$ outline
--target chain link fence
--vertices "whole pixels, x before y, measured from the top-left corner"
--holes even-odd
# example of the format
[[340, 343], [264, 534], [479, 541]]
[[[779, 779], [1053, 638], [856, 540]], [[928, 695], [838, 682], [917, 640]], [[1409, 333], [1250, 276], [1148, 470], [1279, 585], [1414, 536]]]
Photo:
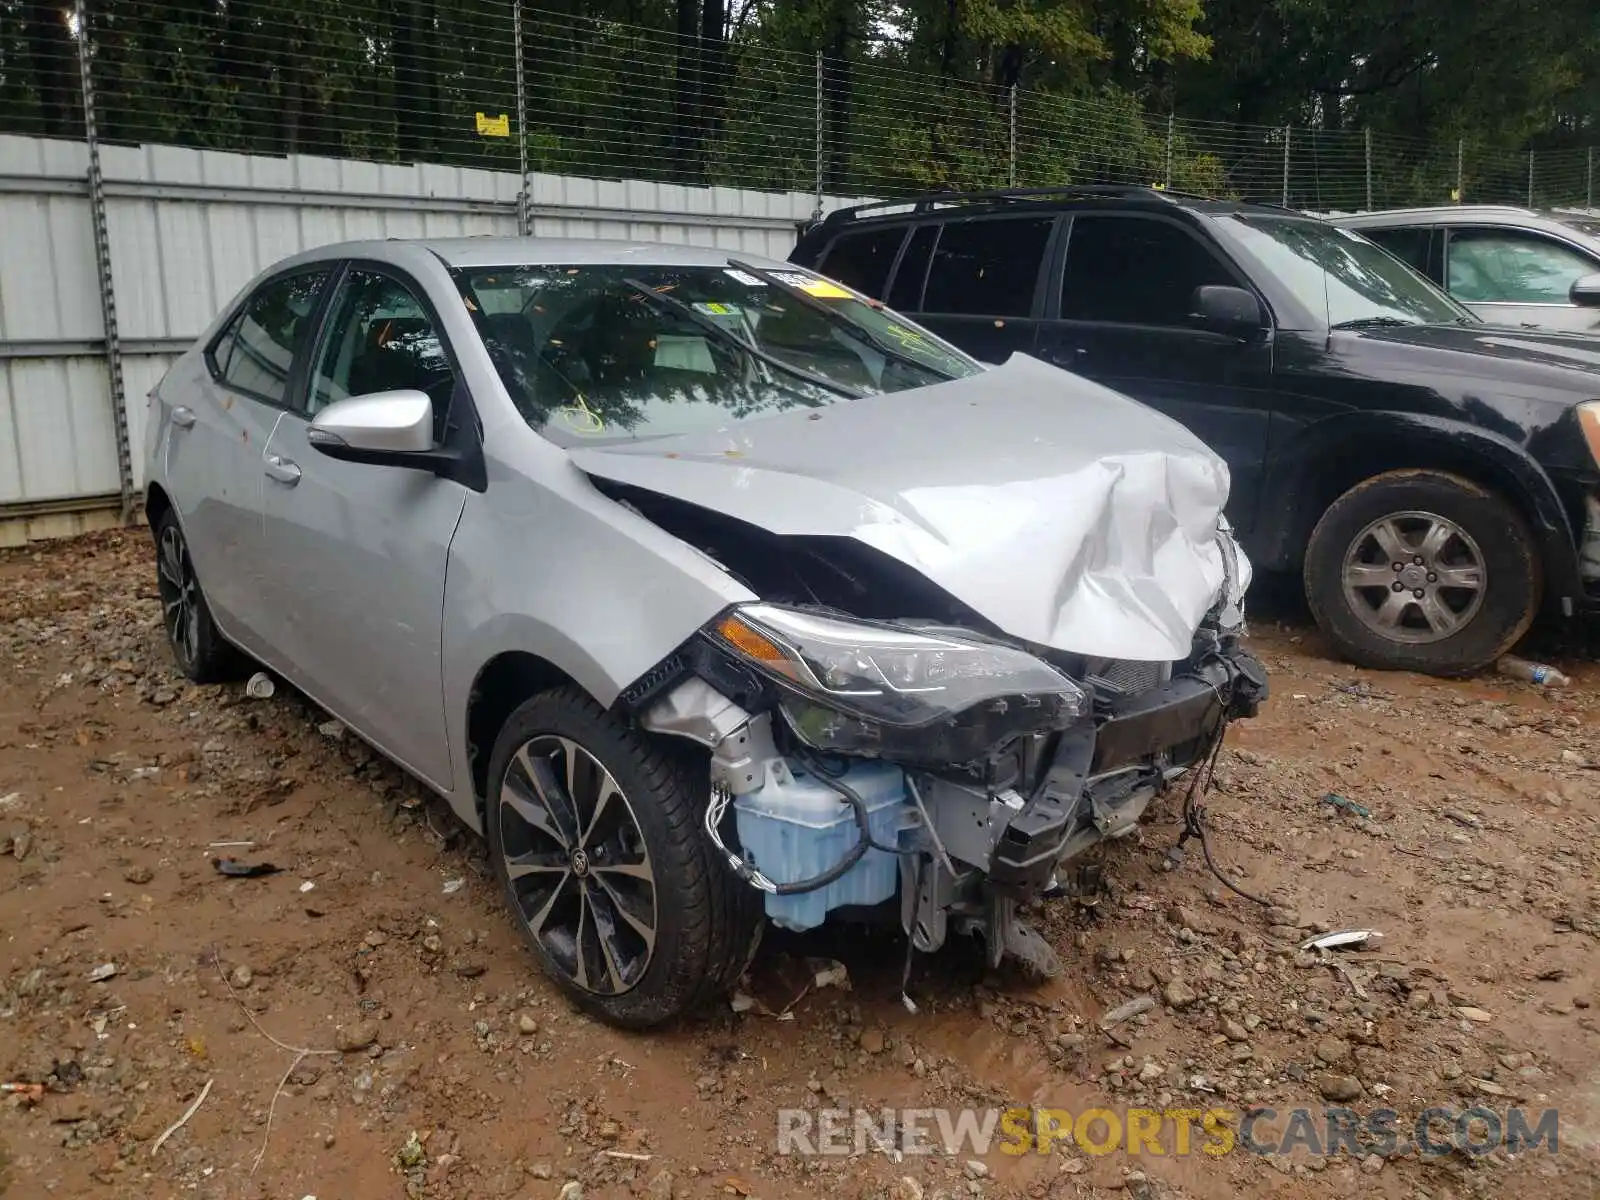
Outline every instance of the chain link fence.
[[726, 38], [683, 36], [672, 30], [543, 10], [506, 0], [227, 0], [88, 0], [83, 18], [57, 5], [0, 0], [0, 131], [81, 139], [85, 127], [77, 48], [87, 34], [101, 140], [273, 154], [305, 153], [383, 162], [428, 162], [608, 178], [889, 197], [927, 190], [1098, 182], [1148, 184], [1230, 198], [1261, 200], [1324, 212], [1454, 201], [1593, 207], [1595, 150], [1517, 150], [1464, 139], [1445, 144], [1370, 131], [1248, 126], [1148, 113], [1131, 97], [1076, 98], [915, 73], [866, 52], [841, 58], [776, 44], [770, 29], [737, 23]]

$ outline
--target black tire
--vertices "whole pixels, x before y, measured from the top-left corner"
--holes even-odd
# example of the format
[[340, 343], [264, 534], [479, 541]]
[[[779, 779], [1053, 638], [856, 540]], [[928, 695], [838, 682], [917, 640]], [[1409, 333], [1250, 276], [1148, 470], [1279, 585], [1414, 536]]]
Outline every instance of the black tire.
[[163, 624], [176, 664], [185, 676], [196, 683], [218, 683], [237, 678], [248, 664], [247, 658], [223, 638], [216, 626], [192, 562], [185, 537], [175, 511], [168, 508], [156, 521], [153, 530], [156, 546], [158, 591], [161, 599]]
[[1453, 676], [1471, 674], [1497, 659], [1525, 635], [1538, 610], [1542, 579], [1539, 556], [1526, 520], [1508, 501], [1466, 479], [1436, 470], [1399, 470], [1376, 476], [1349, 489], [1327, 509], [1311, 534], [1303, 573], [1307, 600], [1319, 627], [1343, 657], [1362, 666]]
[[[536, 695], [513, 712], [496, 740], [488, 776], [485, 827], [493, 867], [516, 925], [545, 972], [577, 1005], [616, 1026], [640, 1030], [666, 1022], [727, 991], [750, 961], [763, 921], [760, 894], [738, 880], [718, 859], [700, 827], [710, 787], [706, 759], [660, 743], [606, 712], [579, 690], [566, 688]], [[570, 790], [554, 771], [569, 760], [578, 763]], [[610, 798], [587, 809], [584, 798], [591, 789]], [[642, 936], [648, 906], [653, 939]], [[552, 795], [547, 805], [544, 792], [529, 785], [537, 778]], [[605, 791], [607, 774], [617, 790]]]

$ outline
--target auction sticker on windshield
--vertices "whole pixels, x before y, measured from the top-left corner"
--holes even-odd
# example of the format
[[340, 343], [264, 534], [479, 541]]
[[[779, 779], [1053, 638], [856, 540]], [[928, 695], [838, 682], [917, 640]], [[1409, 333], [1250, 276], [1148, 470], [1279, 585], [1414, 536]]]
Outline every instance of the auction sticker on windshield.
[[773, 272], [772, 277], [799, 289], [817, 298], [836, 299], [851, 299], [850, 292], [826, 280], [802, 274]]

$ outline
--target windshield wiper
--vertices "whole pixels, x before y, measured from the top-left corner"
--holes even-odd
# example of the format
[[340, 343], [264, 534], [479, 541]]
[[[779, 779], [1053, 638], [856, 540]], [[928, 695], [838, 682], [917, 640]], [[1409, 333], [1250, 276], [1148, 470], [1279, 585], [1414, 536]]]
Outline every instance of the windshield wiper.
[[738, 259], [729, 258], [728, 266], [752, 275], [794, 297], [806, 306], [820, 313], [854, 337], [889, 358], [947, 381], [957, 376], [923, 361], [890, 344], [811, 294], [773, 273]]
[[1411, 327], [1423, 324], [1423, 322], [1406, 320], [1386, 315], [1376, 315], [1334, 323], [1331, 328], [1337, 330], [1357, 330], [1365, 328]]
[[764, 363], [837, 395], [852, 399], [860, 399], [865, 393], [816, 373], [790, 363], [759, 348], [695, 310], [692, 306], [665, 294], [636, 279], [624, 278], [623, 283], [663, 310], [690, 320], [713, 336]]

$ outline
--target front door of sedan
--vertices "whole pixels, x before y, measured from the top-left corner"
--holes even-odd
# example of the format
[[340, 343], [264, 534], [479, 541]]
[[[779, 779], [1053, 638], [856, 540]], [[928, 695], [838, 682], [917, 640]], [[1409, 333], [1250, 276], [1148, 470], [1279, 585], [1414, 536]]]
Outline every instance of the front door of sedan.
[[273, 596], [273, 645], [284, 657], [283, 669], [309, 693], [402, 764], [434, 786], [451, 787], [452, 773], [442, 695], [441, 631], [447, 557], [468, 493], [463, 486], [425, 471], [338, 461], [315, 450], [306, 438], [311, 418], [330, 403], [350, 396], [405, 389], [423, 390], [432, 398], [439, 435], [457, 393], [457, 375], [420, 286], [388, 268], [356, 263], [346, 272], [333, 297], [302, 403], [283, 417], [271, 437], [264, 460], [263, 540]]

